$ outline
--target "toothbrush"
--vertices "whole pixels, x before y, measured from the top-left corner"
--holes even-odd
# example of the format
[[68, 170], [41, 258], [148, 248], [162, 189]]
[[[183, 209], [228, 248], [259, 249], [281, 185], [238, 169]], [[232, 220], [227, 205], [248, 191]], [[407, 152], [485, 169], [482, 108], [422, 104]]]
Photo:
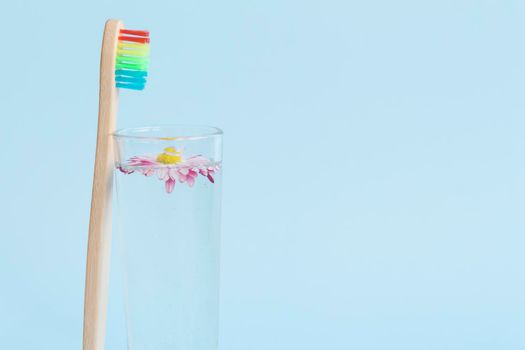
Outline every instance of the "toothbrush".
[[91, 207], [89, 227], [86, 274], [84, 309], [83, 350], [103, 350], [104, 346], [106, 322], [106, 313], [108, 294], [110, 250], [111, 240], [111, 208], [113, 173], [114, 164], [112, 134], [115, 130], [118, 105], [118, 92], [119, 88], [142, 90], [145, 86], [149, 61], [149, 32], [124, 29], [122, 21], [115, 19], [111, 19], [106, 22], [103, 37], [100, 67], [100, 81], [98, 127]]

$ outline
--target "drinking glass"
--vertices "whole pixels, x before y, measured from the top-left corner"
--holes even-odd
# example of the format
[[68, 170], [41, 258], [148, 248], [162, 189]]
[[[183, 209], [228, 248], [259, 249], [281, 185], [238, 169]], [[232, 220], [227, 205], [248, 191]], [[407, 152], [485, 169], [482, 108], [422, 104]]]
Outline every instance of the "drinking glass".
[[222, 148], [222, 130], [213, 127], [174, 125], [171, 126], [145, 127], [118, 130], [113, 136], [115, 142], [116, 212], [117, 242], [122, 253], [128, 346], [128, 350], [216, 350], [218, 341], [218, 314]]

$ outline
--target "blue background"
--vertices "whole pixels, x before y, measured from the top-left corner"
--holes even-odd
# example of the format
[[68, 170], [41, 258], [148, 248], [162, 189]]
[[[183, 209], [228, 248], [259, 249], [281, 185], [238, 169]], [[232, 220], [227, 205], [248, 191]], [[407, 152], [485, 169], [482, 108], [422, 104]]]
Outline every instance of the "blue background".
[[[80, 349], [81, 339], [85, 254], [96, 130], [99, 46], [105, 18], [122, 17], [129, 28], [152, 30], [151, 78], [144, 93], [122, 92], [119, 126], [177, 122], [218, 125], [225, 130], [225, 158], [221, 318], [221, 350], [334, 349], [389, 350], [454, 349], [524, 349], [525, 306], [524, 239], [525, 152], [525, 3], [517, 0], [437, 1], [293, 1], [83, 1], [11, 1], [1, 6], [2, 62], [0, 150], [0, 349]], [[112, 283], [107, 349], [125, 349], [120, 293]]]

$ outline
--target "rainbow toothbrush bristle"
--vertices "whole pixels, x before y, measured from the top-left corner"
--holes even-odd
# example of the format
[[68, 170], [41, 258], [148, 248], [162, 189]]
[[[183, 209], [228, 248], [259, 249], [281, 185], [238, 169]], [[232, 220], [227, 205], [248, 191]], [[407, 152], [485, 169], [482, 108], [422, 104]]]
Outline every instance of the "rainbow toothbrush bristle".
[[119, 38], [115, 68], [115, 80], [117, 88], [124, 88], [136, 90], [143, 90], [145, 86], [148, 73], [149, 61], [149, 32], [141, 30], [134, 30], [120, 29]]

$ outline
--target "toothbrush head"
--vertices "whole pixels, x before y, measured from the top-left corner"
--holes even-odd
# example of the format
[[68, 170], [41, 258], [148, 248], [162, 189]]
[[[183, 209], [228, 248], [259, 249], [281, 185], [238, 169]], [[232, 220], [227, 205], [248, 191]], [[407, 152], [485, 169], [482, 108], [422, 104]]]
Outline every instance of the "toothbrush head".
[[117, 88], [124, 88], [136, 90], [143, 90], [145, 86], [148, 73], [149, 61], [149, 32], [141, 30], [133, 30], [121, 29], [119, 34], [116, 60], [115, 65], [115, 82]]

